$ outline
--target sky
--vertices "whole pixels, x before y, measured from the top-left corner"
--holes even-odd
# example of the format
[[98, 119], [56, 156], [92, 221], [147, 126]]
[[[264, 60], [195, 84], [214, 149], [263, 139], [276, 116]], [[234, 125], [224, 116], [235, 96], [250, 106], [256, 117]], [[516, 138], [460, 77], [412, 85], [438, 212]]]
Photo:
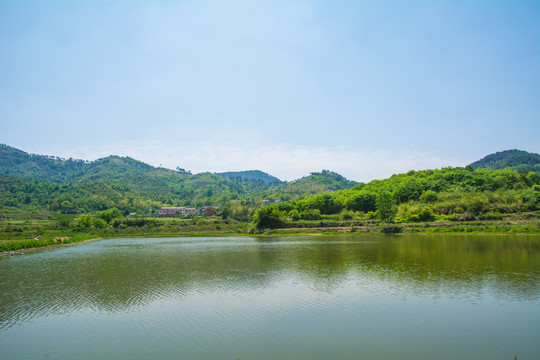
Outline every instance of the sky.
[[500, 0], [318, 0], [232, 1], [56, 0], [0, 0], [0, 142], [31, 153], [92, 160], [111, 155], [129, 156], [155, 166], [178, 167], [197, 173], [259, 169], [289, 182], [323, 169], [335, 171], [350, 179], [365, 182], [409, 171], [466, 165], [498, 150], [517, 149], [540, 153], [540, 1]]

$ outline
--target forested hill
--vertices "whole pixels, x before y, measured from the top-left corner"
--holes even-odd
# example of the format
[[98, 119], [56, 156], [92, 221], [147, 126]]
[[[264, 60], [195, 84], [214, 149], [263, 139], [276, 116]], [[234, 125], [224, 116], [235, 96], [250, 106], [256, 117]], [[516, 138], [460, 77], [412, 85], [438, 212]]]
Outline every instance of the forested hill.
[[30, 154], [0, 143], [0, 175], [4, 175], [41, 181], [67, 182], [72, 180], [88, 166], [88, 161], [70, 159], [66, 160], [58, 157]]
[[42, 155], [29, 154], [23, 151], [10, 147], [6, 145], [0, 144], [0, 175], [5, 175], [39, 181], [50, 181], [60, 183], [70, 182], [78, 180], [106, 181], [121, 180], [136, 173], [150, 172], [156, 170], [152, 166], [128, 157], [111, 156], [97, 160], [92, 162], [84, 160], [72, 159], [64, 159], [59, 157]]
[[216, 175], [227, 178], [235, 179], [239, 179], [248, 181], [261, 182], [270, 185], [278, 185], [284, 183], [279, 179], [259, 170], [249, 170], [247, 171], [240, 171], [228, 172], [216, 173]]
[[300, 197], [332, 192], [339, 190], [349, 189], [357, 185], [357, 182], [349, 180], [337, 173], [327, 170], [323, 170], [320, 172], [312, 172], [310, 175], [273, 189], [269, 190], [262, 195], [269, 200], [286, 200], [295, 199]]
[[126, 212], [155, 209], [161, 206], [192, 206], [198, 208], [207, 205], [223, 205], [231, 201], [242, 201], [241, 206], [253, 207], [269, 196], [274, 200], [286, 200], [333, 190], [348, 189], [356, 184], [335, 173], [327, 171], [316, 173], [291, 183], [283, 183], [278, 179], [261, 171], [230, 172], [223, 174], [204, 173], [194, 174], [185, 171], [157, 168], [128, 157], [111, 156], [94, 161], [67, 159], [51, 156], [35, 155], [4, 145], [0, 145], [0, 206], [19, 208], [57, 210], [77, 213], [97, 211], [116, 206]]
[[469, 164], [475, 169], [482, 168], [487, 169], [500, 170], [509, 167], [519, 171], [520, 170], [526, 170], [533, 171], [540, 174], [540, 155], [535, 153], [530, 153], [525, 151], [513, 149], [515, 150], [508, 150], [491, 154], [478, 161]]
[[266, 207], [259, 208], [254, 216], [258, 228], [295, 227], [302, 221], [322, 220], [325, 216], [334, 216], [333, 219], [355, 219], [363, 221], [373, 219], [379, 209], [378, 201], [387, 201], [388, 219], [395, 217], [396, 222], [426, 222], [438, 220], [451, 221], [482, 220], [500, 220], [511, 214], [523, 214], [529, 212], [526, 216], [535, 219], [540, 209], [540, 174], [528, 171], [517, 171], [510, 168], [499, 170], [464, 168], [448, 168], [437, 170], [410, 171], [405, 174], [397, 174], [385, 180], [375, 180], [365, 184], [360, 184], [350, 189], [300, 198], [292, 201], [276, 203]]
[[[75, 189], [83, 189], [92, 188], [95, 192], [93, 197], [108, 196], [101, 193], [101, 189], [109, 188], [113, 184], [126, 186], [130, 197], [137, 197], [150, 200], [164, 205], [191, 206], [216, 205], [221, 204], [229, 200], [257, 194], [270, 188], [267, 184], [229, 179], [210, 173], [192, 174], [185, 172], [155, 167], [128, 157], [111, 156], [91, 162], [82, 160], [62, 159], [57, 157], [29, 154], [5, 145], [0, 145], [0, 180], [9, 184], [14, 184], [11, 179], [16, 178], [28, 181], [48, 182], [73, 185], [80, 184]], [[66, 194], [58, 200], [64, 201], [69, 198], [72, 204], [79, 197], [73, 187], [68, 187], [65, 192], [74, 194]], [[18, 193], [27, 188], [35, 189], [34, 185], [25, 185], [21, 188], [12, 189]], [[46, 186], [40, 197], [41, 202], [49, 189], [59, 188]], [[93, 187], [87, 184], [98, 183], [103, 185]], [[49, 194], [54, 197], [48, 201], [52, 202], [56, 198], [56, 194]], [[89, 210], [94, 210], [94, 206], [90, 206]]]

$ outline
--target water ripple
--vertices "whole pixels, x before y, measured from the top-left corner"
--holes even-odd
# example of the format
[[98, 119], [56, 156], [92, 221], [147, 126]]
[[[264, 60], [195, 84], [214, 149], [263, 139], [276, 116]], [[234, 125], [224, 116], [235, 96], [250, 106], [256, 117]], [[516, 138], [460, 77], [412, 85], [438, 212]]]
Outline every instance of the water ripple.
[[[463, 245], [462, 240], [442, 237], [427, 246], [417, 245], [413, 239], [402, 238], [398, 241], [348, 241], [341, 237], [339, 241], [288, 238], [266, 241], [250, 239], [122, 239], [97, 242], [0, 261], [0, 331], [5, 337], [34, 324], [61, 324], [56, 332], [68, 327], [73, 333], [70, 341], [90, 347], [110, 346], [107, 353], [122, 358], [134, 353], [107, 344], [107, 337], [117, 338], [120, 331], [129, 334], [120, 341], [138, 348], [146, 337], [158, 344], [170, 344], [186, 358], [220, 358], [215, 349], [234, 352], [246, 345], [238, 339], [254, 344], [253, 359], [264, 350], [278, 358], [284, 353], [306, 358], [293, 346], [309, 342], [316, 356], [342, 354], [340, 348], [354, 348], [356, 357], [345, 355], [339, 358], [362, 358], [363, 351], [384, 344], [390, 333], [395, 342], [407, 349], [410, 343], [422, 347], [429, 346], [418, 342], [415, 333], [422, 334], [440, 348], [447, 348], [434, 335], [466, 348], [469, 343], [456, 329], [472, 334], [479, 333], [488, 320], [510, 325], [514, 341], [523, 331], [512, 326], [511, 315], [520, 319], [520, 327], [533, 326], [521, 309], [537, 309], [540, 296], [540, 254], [524, 242], [517, 242], [511, 247], [495, 239], [482, 245], [479, 251]], [[160, 349], [140, 350], [151, 357], [151, 350], [161, 355]], [[491, 340], [480, 336], [479, 343], [486, 344]], [[493, 337], [499, 339], [495, 329], [489, 329]], [[422, 354], [408, 349], [420, 359]], [[324, 344], [320, 339], [333, 339]], [[503, 336], [501, 343], [509, 343]], [[362, 348], [354, 347], [361, 342]]]

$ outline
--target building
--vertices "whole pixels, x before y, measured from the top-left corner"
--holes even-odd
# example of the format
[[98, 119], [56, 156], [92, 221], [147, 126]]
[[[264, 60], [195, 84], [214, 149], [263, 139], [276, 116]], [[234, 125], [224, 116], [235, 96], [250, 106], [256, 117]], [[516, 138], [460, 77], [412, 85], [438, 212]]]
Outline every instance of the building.
[[174, 217], [182, 215], [183, 216], [187, 216], [187, 215], [196, 213], [196, 209], [194, 208], [178, 207], [161, 207], [158, 213], [159, 217]]

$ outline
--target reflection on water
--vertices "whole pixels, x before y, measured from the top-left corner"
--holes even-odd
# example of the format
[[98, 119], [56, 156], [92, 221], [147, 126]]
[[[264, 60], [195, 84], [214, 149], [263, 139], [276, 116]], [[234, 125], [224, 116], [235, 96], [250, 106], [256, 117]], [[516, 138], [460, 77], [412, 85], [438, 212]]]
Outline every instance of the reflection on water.
[[[260, 239], [238, 238], [111, 239], [0, 260], [0, 339], [7, 336], [17, 342], [18, 331], [41, 333], [49, 328], [60, 336], [65, 329], [76, 324], [92, 324], [104, 347], [89, 346], [75, 351], [100, 356], [107, 354], [118, 358], [134, 356], [129, 352], [118, 353], [119, 339], [108, 348], [102, 334], [132, 333], [134, 337], [163, 332], [154, 345], [163, 341], [162, 350], [138, 349], [141, 359], [147, 350], [154, 357], [178, 356], [178, 350], [192, 358], [225, 358], [223, 351], [229, 348], [234, 334], [250, 342], [232, 346], [258, 358], [276, 358], [276, 348], [266, 348], [276, 341], [287, 350], [279, 358], [313, 358], [314, 354], [298, 345], [319, 336], [337, 345], [324, 347], [329, 357], [352, 358], [359, 354], [357, 332], [393, 334], [401, 350], [412, 345], [411, 354], [419, 358], [436, 349], [427, 347], [419, 351], [406, 335], [411, 330], [419, 332], [439, 331], [451, 340], [455, 333], [446, 334], [430, 317], [438, 320], [447, 311], [454, 317], [438, 321], [458, 327], [462, 307], [477, 306], [487, 321], [492, 311], [503, 313], [493, 325], [514, 329], [504, 322], [507, 317], [520, 315], [513, 305], [530, 306], [537, 313], [540, 295], [540, 236], [368, 236], [306, 237]], [[364, 354], [378, 359], [385, 350], [376, 347], [378, 337], [362, 347]], [[507, 334], [501, 337], [519, 336], [522, 344], [536, 343], [537, 335]], [[182, 335], [181, 345], [171, 346], [167, 334], [173, 333]], [[497, 342], [497, 329], [494, 335], [479, 335], [476, 341]], [[463, 351], [478, 348], [461, 338], [457, 344]], [[52, 352], [45, 353], [51, 358], [68, 358], [74, 353]], [[540, 334], [537, 314], [534, 319], [527, 330]], [[129, 330], [110, 320], [121, 315]], [[24, 356], [42, 358], [44, 349]], [[329, 328], [341, 335], [339, 339], [329, 338]], [[371, 329], [362, 328], [361, 321], [371, 321]], [[230, 348], [230, 359], [242, 354]], [[470, 333], [486, 331], [469, 326]], [[508, 349], [512, 356], [521, 349]], [[298, 336], [307, 331], [309, 339]], [[536, 344], [529, 351], [540, 350]], [[189, 347], [182, 342], [190, 338]]]

